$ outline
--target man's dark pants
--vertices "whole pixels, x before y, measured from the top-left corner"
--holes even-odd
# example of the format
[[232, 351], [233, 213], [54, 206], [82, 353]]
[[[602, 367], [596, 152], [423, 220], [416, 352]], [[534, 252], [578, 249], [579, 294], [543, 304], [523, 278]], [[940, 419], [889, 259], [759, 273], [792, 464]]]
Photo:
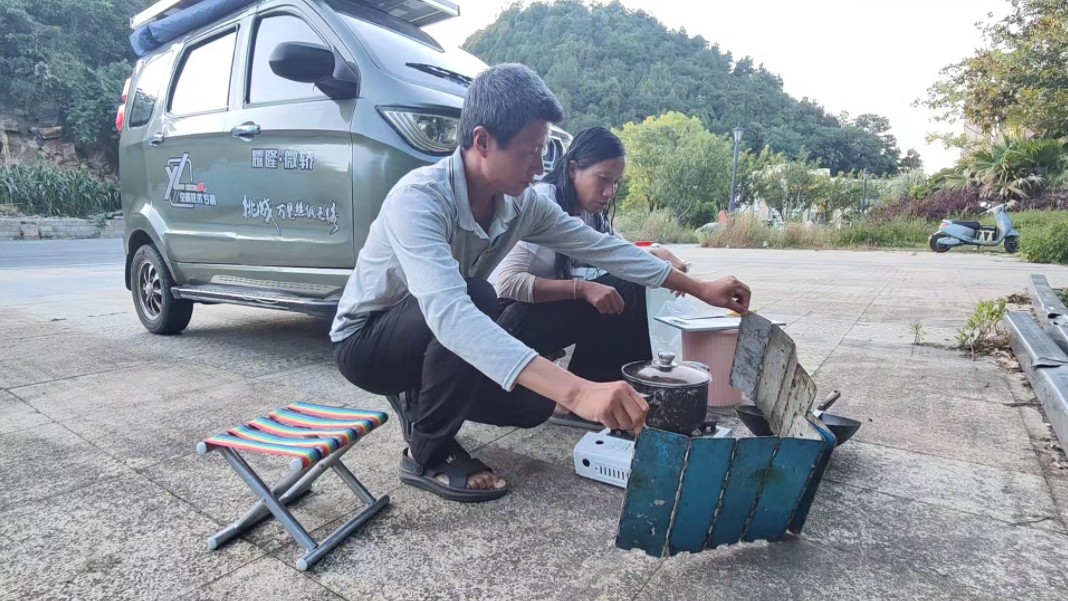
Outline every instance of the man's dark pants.
[[[555, 406], [553, 401], [517, 385], [511, 392], [506, 391], [440, 343], [429, 329], [415, 298], [410, 295], [391, 308], [373, 315], [358, 333], [334, 345], [335, 358], [343, 376], [360, 388], [379, 395], [407, 394], [413, 431], [410, 446], [411, 457], [421, 465], [433, 468], [443, 460], [463, 423], [468, 420], [497, 426], [531, 428], [541, 424], [549, 418]], [[499, 315], [498, 299], [492, 286], [484, 280], [468, 279], [468, 292], [476, 307], [496, 321]]]
[[650, 360], [652, 355], [647, 317], [646, 288], [611, 275], [605, 275], [594, 282], [615, 288], [624, 302], [624, 312], [618, 315], [602, 315], [589, 303], [583, 300], [572, 300], [544, 303], [503, 302], [498, 324], [516, 338], [539, 353], [548, 354], [575, 345], [569, 364], [569, 371], [582, 378], [596, 382], [617, 381], [623, 379], [621, 367], [630, 362]]

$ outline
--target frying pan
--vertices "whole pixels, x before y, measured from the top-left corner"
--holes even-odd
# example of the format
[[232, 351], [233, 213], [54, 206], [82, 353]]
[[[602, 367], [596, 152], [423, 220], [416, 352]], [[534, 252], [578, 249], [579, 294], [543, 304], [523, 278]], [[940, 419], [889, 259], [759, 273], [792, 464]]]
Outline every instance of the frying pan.
[[[824, 412], [839, 399], [841, 394], [837, 391], [833, 391], [817, 408], [814, 413], [836, 437], [836, 447], [848, 441], [862, 426], [859, 421]], [[769, 436], [773, 435], [767, 419], [758, 407], [751, 405], [737, 406], [736, 411], [740, 419], [754, 436]]]

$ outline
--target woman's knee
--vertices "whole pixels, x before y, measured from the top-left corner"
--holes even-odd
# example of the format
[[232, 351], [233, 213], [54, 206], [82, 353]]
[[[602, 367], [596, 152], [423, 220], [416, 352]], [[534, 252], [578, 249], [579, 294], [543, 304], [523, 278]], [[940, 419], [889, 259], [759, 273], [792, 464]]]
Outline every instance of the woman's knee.
[[500, 313], [498, 298], [494, 287], [485, 280], [478, 278], [470, 278], [466, 280], [468, 289], [468, 293], [473, 302], [479, 310], [496, 320]]
[[641, 310], [645, 307], [645, 299], [646, 291], [645, 286], [624, 280], [618, 279], [608, 284], [617, 290], [624, 302], [625, 311], [630, 312]]

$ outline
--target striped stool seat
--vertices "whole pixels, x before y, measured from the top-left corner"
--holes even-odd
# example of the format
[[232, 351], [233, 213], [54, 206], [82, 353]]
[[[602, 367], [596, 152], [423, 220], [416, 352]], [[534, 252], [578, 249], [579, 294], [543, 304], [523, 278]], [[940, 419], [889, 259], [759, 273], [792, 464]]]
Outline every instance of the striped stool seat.
[[241, 451], [290, 457], [301, 465], [293, 466], [306, 468], [321, 460], [340, 448], [355, 442], [386, 422], [389, 416], [381, 412], [334, 407], [298, 402], [205, 440], [204, 444], [209, 451], [212, 446], [226, 447]]
[[[390, 502], [387, 494], [376, 499], [341, 461], [342, 456], [358, 442], [387, 421], [387, 413], [297, 402], [211, 437], [198, 444], [198, 453], [202, 455], [217, 450], [260, 500], [241, 518], [209, 539], [209, 549], [217, 549], [241, 535], [272, 514], [306, 551], [296, 562], [297, 569], [306, 570], [376, 514]], [[364, 508], [318, 544], [292, 515], [287, 506], [308, 492], [313, 482], [328, 470], [334, 471], [365, 504]], [[290, 472], [273, 488], [269, 488], [241, 456], [241, 452], [280, 456], [290, 458]]]

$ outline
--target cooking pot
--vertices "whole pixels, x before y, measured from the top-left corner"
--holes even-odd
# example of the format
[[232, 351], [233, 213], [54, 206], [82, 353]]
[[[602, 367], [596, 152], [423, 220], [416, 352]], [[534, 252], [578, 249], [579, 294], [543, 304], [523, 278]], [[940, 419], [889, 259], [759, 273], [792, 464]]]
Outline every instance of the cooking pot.
[[675, 363], [675, 353], [659, 352], [657, 358], [652, 361], [642, 361], [625, 364], [622, 368], [623, 377], [647, 400], [650, 407], [646, 422], [647, 426], [684, 435], [690, 435], [705, 422], [708, 392], [711, 376], [709, 369], [700, 363], [692, 362]]

